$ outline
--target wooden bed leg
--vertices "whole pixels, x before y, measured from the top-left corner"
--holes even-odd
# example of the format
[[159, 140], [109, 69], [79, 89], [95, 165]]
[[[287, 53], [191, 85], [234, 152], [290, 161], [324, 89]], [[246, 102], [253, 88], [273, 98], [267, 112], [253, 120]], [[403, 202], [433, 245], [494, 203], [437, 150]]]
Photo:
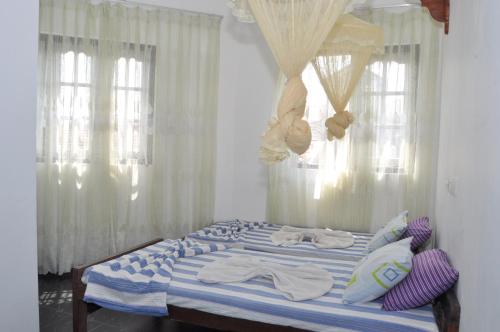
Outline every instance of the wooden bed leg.
[[83, 301], [83, 298], [85, 290], [85, 285], [82, 283], [81, 278], [84, 271], [80, 269], [74, 268], [72, 270], [72, 285], [73, 283], [72, 291], [73, 313], [73, 332], [87, 332], [87, 322], [88, 310], [87, 303]]
[[433, 310], [436, 321], [440, 332], [459, 332], [460, 318], [461, 308], [456, 294], [454, 288], [450, 288], [448, 291], [438, 297], [435, 301], [433, 305]]

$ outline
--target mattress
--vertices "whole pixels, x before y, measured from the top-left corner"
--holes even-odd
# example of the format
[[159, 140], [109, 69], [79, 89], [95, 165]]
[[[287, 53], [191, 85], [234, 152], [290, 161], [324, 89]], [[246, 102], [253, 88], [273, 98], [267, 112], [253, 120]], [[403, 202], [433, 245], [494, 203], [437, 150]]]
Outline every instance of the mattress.
[[[179, 259], [174, 268], [167, 298], [167, 304], [203, 311], [214, 314], [315, 331], [346, 331], [385, 332], [402, 331], [406, 332], [417, 331], [438, 331], [430, 305], [415, 309], [399, 312], [382, 311], [380, 300], [364, 304], [348, 305], [342, 303], [342, 295], [356, 262], [341, 260], [291, 256], [234, 248], [220, 252], [215, 252], [193, 257]], [[313, 300], [294, 302], [285, 299], [274, 287], [271, 280], [266, 278], [257, 278], [245, 282], [225, 284], [206, 284], [197, 280], [196, 275], [203, 266], [217, 260], [227, 258], [236, 255], [247, 255], [261, 258], [266, 261], [295, 266], [311, 262], [331, 272], [334, 278], [334, 286], [330, 292], [319, 298]]]
[[[271, 238], [271, 234], [279, 230], [283, 226], [281, 225], [264, 223], [259, 227], [243, 231], [235, 240], [219, 239], [212, 237], [203, 236], [203, 230], [190, 234], [187, 238], [195, 239], [202, 242], [222, 242], [237, 247], [257, 251], [261, 251], [288, 255], [309, 257], [328, 258], [335, 258], [345, 260], [358, 260], [368, 254], [367, 246], [374, 234], [364, 233], [352, 233], [354, 237], [354, 246], [343, 249], [322, 249], [316, 248], [312, 243], [307, 242], [287, 247], [273, 245]], [[222, 226], [235, 221], [228, 221], [214, 224]]]

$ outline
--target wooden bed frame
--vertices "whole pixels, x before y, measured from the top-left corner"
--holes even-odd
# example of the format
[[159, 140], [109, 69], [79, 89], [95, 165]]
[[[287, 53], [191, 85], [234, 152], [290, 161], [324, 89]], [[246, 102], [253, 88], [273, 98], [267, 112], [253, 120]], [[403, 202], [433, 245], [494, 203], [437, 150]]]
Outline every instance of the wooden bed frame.
[[[164, 318], [223, 331], [248, 332], [306, 332], [303, 330], [291, 327], [270, 324], [242, 319], [228, 317], [207, 313], [202, 311], [174, 306], [168, 306], [169, 316]], [[162, 239], [156, 239], [88, 265], [77, 266], [72, 269], [73, 319], [73, 332], [87, 332], [87, 315], [102, 308], [94, 304], [90, 304], [83, 301], [86, 285], [81, 281], [84, 270], [91, 266], [102, 263], [162, 241]], [[440, 332], [459, 332], [460, 306], [454, 290], [450, 290], [436, 299], [433, 305], [433, 309]]]

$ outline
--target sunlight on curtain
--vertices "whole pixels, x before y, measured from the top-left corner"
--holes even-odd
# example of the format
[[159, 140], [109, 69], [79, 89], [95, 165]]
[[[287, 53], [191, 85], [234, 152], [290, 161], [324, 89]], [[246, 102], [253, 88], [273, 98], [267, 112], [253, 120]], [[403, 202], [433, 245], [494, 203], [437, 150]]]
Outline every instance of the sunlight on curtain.
[[343, 140], [328, 141], [324, 123], [325, 117], [333, 115], [333, 110], [311, 64], [307, 67], [302, 76], [309, 92], [307, 103], [306, 116], [312, 127], [312, 141], [310, 150], [304, 155], [292, 158], [281, 164], [270, 167], [268, 194], [268, 220], [275, 223], [314, 227], [328, 227], [356, 231], [374, 231], [403, 209], [410, 210], [410, 217], [433, 214], [433, 197], [437, 149], [439, 109], [438, 104], [440, 33], [440, 25], [432, 20], [426, 9], [413, 9], [397, 14], [378, 9], [357, 14], [363, 19], [384, 28], [385, 54], [374, 57], [361, 79], [348, 107], [356, 118]]
[[211, 222], [213, 217], [217, 96], [220, 18], [208, 15], [188, 13], [166, 9], [144, 8], [106, 2], [98, 4], [74, 0], [42, 0], [40, 8], [40, 19], [37, 132], [38, 238], [39, 272], [67, 273], [72, 265], [91, 261], [108, 254], [156, 237], [178, 237]]

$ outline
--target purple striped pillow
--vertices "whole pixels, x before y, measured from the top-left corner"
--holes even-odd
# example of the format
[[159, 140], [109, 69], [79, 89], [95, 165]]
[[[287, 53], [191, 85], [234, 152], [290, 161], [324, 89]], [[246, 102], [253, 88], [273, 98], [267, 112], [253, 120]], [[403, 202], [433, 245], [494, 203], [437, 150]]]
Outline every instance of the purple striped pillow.
[[432, 234], [432, 230], [430, 226], [429, 219], [428, 217], [420, 217], [408, 223], [407, 229], [400, 238], [402, 239], [407, 238], [413, 236], [413, 239], [411, 243], [411, 249], [415, 252], [421, 245], [425, 244]]
[[396, 311], [409, 309], [421, 306], [429, 303], [454, 285], [458, 279], [459, 273], [449, 264], [447, 256], [445, 252], [439, 249], [431, 249], [415, 255], [412, 261], [412, 268], [408, 275], [398, 284], [386, 293], [383, 304], [383, 309], [389, 311]]

